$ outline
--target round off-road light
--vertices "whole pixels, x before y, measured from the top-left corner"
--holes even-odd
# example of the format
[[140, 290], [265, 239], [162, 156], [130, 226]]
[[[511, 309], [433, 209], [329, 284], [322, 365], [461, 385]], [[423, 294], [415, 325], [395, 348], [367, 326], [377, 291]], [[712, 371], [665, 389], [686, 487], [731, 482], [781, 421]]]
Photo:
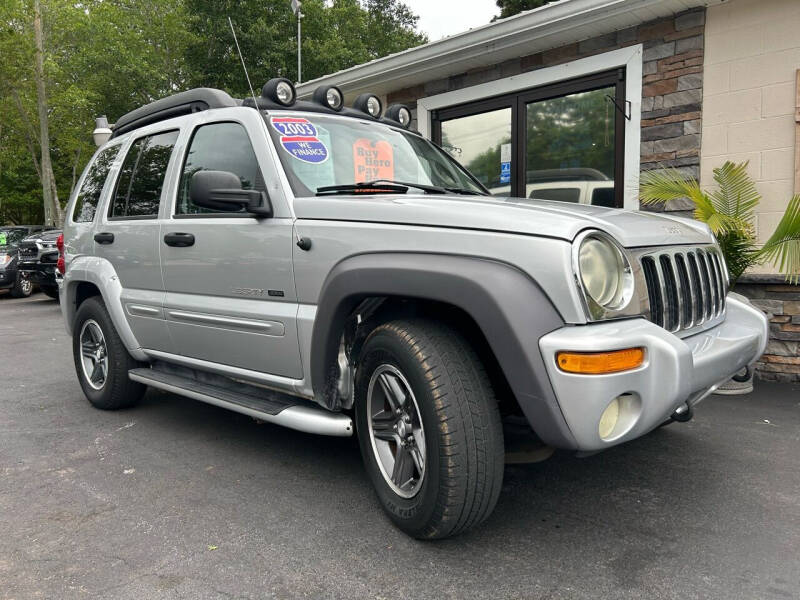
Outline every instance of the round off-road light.
[[408, 128], [410, 125], [412, 116], [409, 108], [402, 104], [393, 104], [388, 107], [385, 114], [385, 117], [398, 123], [404, 128]]
[[294, 104], [296, 99], [296, 92], [292, 83], [287, 78], [275, 78], [267, 82], [262, 89], [261, 96], [284, 106], [290, 106]]
[[376, 119], [380, 117], [382, 110], [382, 105], [380, 99], [373, 94], [366, 93], [358, 96], [353, 104], [353, 108], [367, 114]]
[[343, 95], [340, 89], [334, 86], [320, 86], [313, 92], [312, 100], [317, 103], [337, 111], [341, 110], [344, 104], [343, 99]]

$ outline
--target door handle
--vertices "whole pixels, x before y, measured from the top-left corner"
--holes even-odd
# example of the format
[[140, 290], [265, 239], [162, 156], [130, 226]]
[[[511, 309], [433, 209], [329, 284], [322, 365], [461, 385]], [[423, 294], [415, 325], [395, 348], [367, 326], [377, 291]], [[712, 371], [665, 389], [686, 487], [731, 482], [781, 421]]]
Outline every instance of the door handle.
[[97, 243], [104, 244], [110, 244], [114, 242], [114, 234], [107, 232], [103, 232], [94, 234], [94, 239]]
[[193, 246], [195, 241], [194, 235], [189, 233], [174, 232], [165, 234], [164, 241], [168, 246], [179, 247], [186, 247]]

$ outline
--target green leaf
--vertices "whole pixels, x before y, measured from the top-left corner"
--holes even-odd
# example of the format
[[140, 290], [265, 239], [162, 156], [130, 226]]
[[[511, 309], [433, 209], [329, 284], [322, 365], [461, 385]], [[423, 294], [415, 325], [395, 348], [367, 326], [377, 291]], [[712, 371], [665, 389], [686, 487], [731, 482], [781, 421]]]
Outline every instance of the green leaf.
[[727, 160], [722, 166], [714, 169], [714, 179], [719, 187], [710, 194], [711, 204], [716, 212], [722, 215], [731, 222], [752, 223], [754, 216], [755, 207], [759, 204], [761, 197], [753, 180], [747, 173], [748, 162], [735, 164]]
[[790, 201], [784, 215], [773, 233], [758, 253], [760, 259], [768, 261], [777, 266], [790, 282], [797, 283], [800, 278], [800, 195], [795, 195]]

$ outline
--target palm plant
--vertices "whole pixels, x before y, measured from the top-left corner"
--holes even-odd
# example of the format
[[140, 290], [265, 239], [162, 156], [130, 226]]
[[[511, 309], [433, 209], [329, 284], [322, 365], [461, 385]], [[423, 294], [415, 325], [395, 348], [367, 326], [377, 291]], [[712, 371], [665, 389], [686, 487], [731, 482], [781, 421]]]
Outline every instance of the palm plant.
[[758, 246], [753, 224], [755, 210], [761, 199], [754, 181], [746, 172], [747, 162], [736, 164], [729, 161], [712, 171], [717, 188], [709, 192], [702, 190], [697, 180], [685, 176], [675, 169], [648, 171], [641, 175], [640, 200], [645, 204], [659, 204], [672, 200], [687, 197], [695, 203], [694, 217], [708, 225], [716, 237], [727, 264], [732, 286], [746, 270], [752, 266], [768, 262], [776, 266], [789, 282], [797, 283], [800, 278], [800, 193], [792, 197], [783, 216], [775, 230], [762, 247]]

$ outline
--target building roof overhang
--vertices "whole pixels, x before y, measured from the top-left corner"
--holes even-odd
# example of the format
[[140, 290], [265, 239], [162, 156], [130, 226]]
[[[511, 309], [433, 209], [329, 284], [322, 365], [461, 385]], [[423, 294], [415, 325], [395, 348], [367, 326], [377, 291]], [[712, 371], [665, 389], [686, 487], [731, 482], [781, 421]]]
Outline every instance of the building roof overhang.
[[603, 35], [692, 9], [719, 4], [725, 0], [561, 0], [532, 10], [451, 36], [340, 71], [299, 85], [297, 89], [299, 97], [308, 97], [318, 85], [335, 85], [341, 88], [348, 96], [365, 91], [382, 94], [477, 69], [485, 68], [515, 58], [532, 54]]

